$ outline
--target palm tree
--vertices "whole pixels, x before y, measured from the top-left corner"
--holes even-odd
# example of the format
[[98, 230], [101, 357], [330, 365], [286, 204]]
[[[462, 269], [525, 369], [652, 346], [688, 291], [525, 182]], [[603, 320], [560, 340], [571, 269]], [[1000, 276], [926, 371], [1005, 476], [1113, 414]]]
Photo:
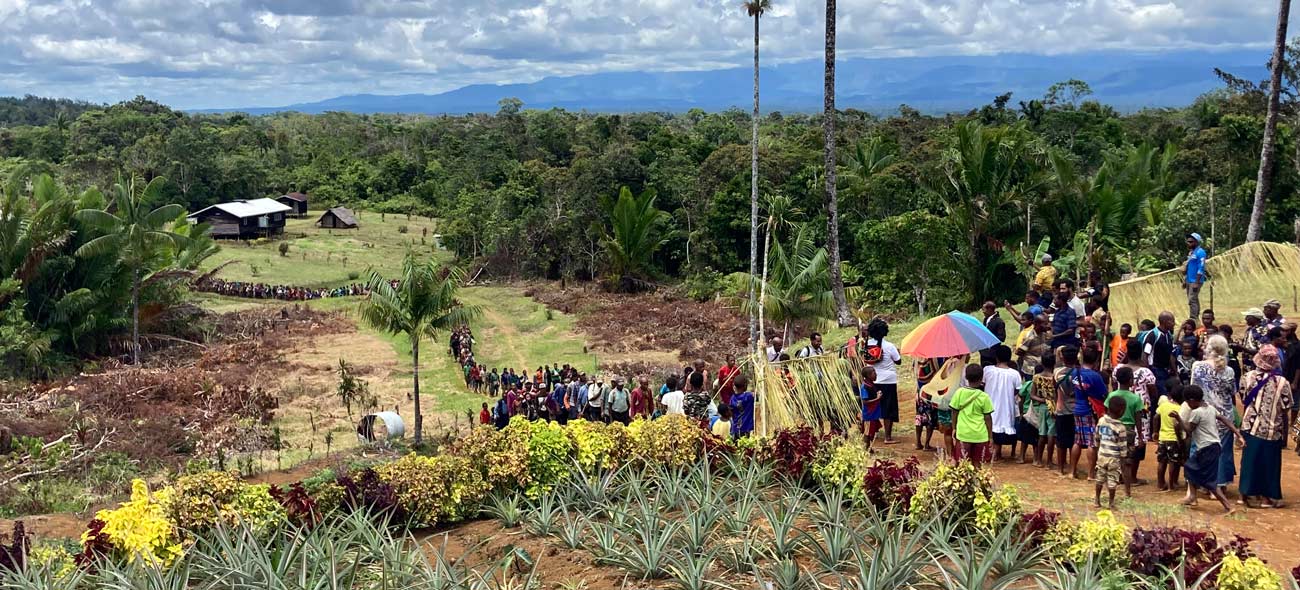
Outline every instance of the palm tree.
[[417, 446], [423, 442], [421, 401], [419, 383], [419, 355], [421, 339], [427, 336], [433, 339], [439, 330], [449, 330], [475, 319], [481, 312], [480, 307], [463, 305], [456, 297], [464, 279], [463, 271], [457, 268], [442, 269], [432, 260], [421, 260], [412, 252], [408, 252], [403, 261], [401, 276], [394, 284], [374, 270], [370, 272], [367, 282], [369, 294], [360, 304], [360, 314], [365, 322], [375, 328], [394, 334], [405, 334], [411, 342], [413, 373], [414, 439]]
[[944, 200], [949, 218], [966, 241], [964, 247], [967, 290], [975, 303], [985, 300], [993, 288], [1000, 259], [993, 248], [1005, 235], [1010, 224], [1019, 218], [1019, 204], [1025, 194], [1035, 189], [1038, 181], [1030, 162], [1027, 136], [1022, 127], [986, 127], [973, 120], [957, 124], [953, 145], [945, 152], [945, 175], [936, 190]]
[[[789, 216], [799, 212], [790, 198], [784, 195], [770, 195], [767, 201], [768, 216], [764, 224], [765, 230], [762, 278], [760, 285], [759, 306], [759, 333], [764, 335], [764, 315], [760, 312], [766, 300], [766, 285], [769, 274], [769, 251], [774, 232], [781, 226], [794, 226], [789, 220]], [[753, 284], [751, 280], [751, 289]]]
[[76, 252], [77, 256], [88, 257], [111, 254], [131, 273], [132, 339], [132, 363], [139, 365], [139, 296], [141, 288], [152, 269], [163, 268], [172, 251], [184, 248], [188, 239], [169, 228], [186, 210], [178, 204], [169, 204], [150, 210], [147, 204], [160, 200], [165, 179], [157, 176], [141, 188], [140, 179], [133, 177], [124, 182], [120, 181], [112, 187], [109, 207], [102, 209], [82, 209], [76, 213], [77, 219], [100, 235], [79, 247]]
[[[749, 273], [754, 276], [757, 272], [758, 190], [759, 178], [758, 161], [759, 105], [759, 19], [770, 7], [770, 0], [748, 0], [742, 4], [748, 15], [753, 18], [754, 31], [753, 78], [753, 104], [751, 150], [751, 254]], [[758, 330], [755, 315], [750, 315], [750, 349], [757, 352]], [[752, 300], [755, 294], [751, 286], [749, 296]]]
[[[814, 231], [809, 225], [801, 225], [785, 243], [777, 239], [772, 244], [770, 274], [766, 281], [751, 275], [748, 279], [765, 294], [761, 312], [763, 316], [783, 325], [783, 334], [787, 334], [791, 322], [801, 320], [812, 320], [819, 323], [835, 319], [835, 304], [830, 285], [829, 258], [827, 249], [817, 245], [813, 238]], [[741, 301], [741, 306], [751, 313], [759, 313], [758, 302], [746, 299]]]
[[884, 142], [882, 137], [875, 135], [864, 141], [857, 142], [849, 156], [849, 168], [851, 176], [857, 179], [864, 186], [863, 201], [863, 210], [866, 217], [870, 218], [869, 197], [865, 191], [872, 179], [884, 171], [894, 162], [896, 157], [889, 145]]
[[1263, 216], [1266, 198], [1271, 189], [1274, 160], [1276, 131], [1283, 71], [1285, 67], [1285, 54], [1290, 4], [1290, 0], [1279, 0], [1279, 8], [1271, 70], [1268, 105], [1262, 142], [1255, 196], [1246, 238], [1247, 242], [1259, 240], [1262, 232]]
[[825, 52], [824, 99], [824, 162], [828, 219], [828, 232], [827, 247], [830, 259], [830, 278], [834, 300], [836, 321], [841, 326], [846, 326], [855, 322], [847, 303], [840, 264], [836, 167], [835, 122], [836, 118], [835, 93], [836, 9], [836, 0], [826, 0]]
[[603, 242], [610, 266], [611, 280], [616, 289], [626, 291], [636, 290], [641, 280], [648, 277], [652, 256], [668, 240], [658, 228], [670, 219], [669, 215], [655, 207], [656, 193], [649, 188], [635, 198], [629, 188], [623, 187], [611, 213], [612, 235], [607, 234]]

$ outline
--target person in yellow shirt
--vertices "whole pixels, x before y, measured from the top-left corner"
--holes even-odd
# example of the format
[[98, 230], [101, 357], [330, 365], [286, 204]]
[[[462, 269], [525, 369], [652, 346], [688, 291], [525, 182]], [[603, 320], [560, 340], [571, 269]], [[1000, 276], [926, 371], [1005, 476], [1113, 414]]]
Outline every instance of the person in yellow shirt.
[[1050, 254], [1044, 254], [1041, 259], [1041, 266], [1034, 265], [1032, 259], [1029, 264], [1038, 270], [1034, 279], [1034, 287], [1041, 293], [1052, 293], [1055, 288], [1056, 279], [1058, 275], [1057, 269], [1052, 265], [1053, 259]]
[[710, 431], [713, 435], [725, 441], [731, 439], [732, 417], [732, 408], [728, 405], [722, 405], [718, 407], [718, 417], [712, 424]]
[[[1181, 467], [1186, 458], [1185, 446], [1175, 426], [1176, 422], [1170, 415], [1180, 413], [1182, 401], [1182, 392], [1180, 387], [1175, 387], [1165, 396], [1160, 396], [1154, 418], [1155, 426], [1158, 433], [1157, 462], [1157, 488], [1162, 491], [1179, 488], [1178, 478]], [[1166, 471], [1170, 473], [1167, 481]]]

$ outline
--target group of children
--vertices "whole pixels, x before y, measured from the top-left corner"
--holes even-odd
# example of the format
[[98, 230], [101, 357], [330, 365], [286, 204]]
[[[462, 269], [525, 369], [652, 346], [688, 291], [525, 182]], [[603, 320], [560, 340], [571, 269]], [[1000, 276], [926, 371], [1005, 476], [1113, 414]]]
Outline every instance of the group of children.
[[[1099, 371], [1096, 351], [1067, 346], [1039, 358], [1038, 371], [1018, 389], [1015, 400], [1021, 436], [1011, 442], [1013, 452], [1005, 460], [1014, 459], [1017, 445], [1021, 463], [1029, 463], [1028, 454], [1032, 452], [1034, 466], [1060, 470], [1061, 477], [1078, 477], [1079, 462], [1086, 457], [1088, 478], [1095, 481], [1095, 502], [1100, 508], [1104, 489], [1112, 509], [1121, 483], [1130, 497], [1140, 463], [1145, 457], [1146, 429], [1157, 435], [1157, 487], [1162, 490], [1178, 489], [1180, 470], [1186, 471], [1186, 504], [1196, 504], [1198, 489], [1210, 493], [1230, 513], [1233, 509], [1213, 478], [1219, 455], [1209, 456], [1198, 451], [1219, 447], [1219, 424], [1241, 436], [1231, 421], [1206, 403], [1203, 388], [1171, 378], [1157, 401], [1150, 409], [1143, 397], [1134, 391], [1135, 371], [1130, 365], [1113, 368], [1109, 387]], [[1001, 451], [1009, 440], [995, 431], [995, 416], [1007, 402], [999, 402], [986, 391], [986, 382], [999, 365], [966, 364], [966, 358], [953, 358], [949, 362], [964, 364], [962, 385], [950, 393], [928, 401], [936, 406], [937, 428], [945, 438], [945, 450], [954, 461], [966, 460], [977, 466], [1005, 458]], [[874, 374], [870, 366], [862, 368], [863, 433], [869, 447], [879, 427], [879, 391], [871, 385]], [[1136, 338], [1128, 343], [1136, 352], [1141, 345]], [[1007, 354], [999, 349], [999, 361]]]

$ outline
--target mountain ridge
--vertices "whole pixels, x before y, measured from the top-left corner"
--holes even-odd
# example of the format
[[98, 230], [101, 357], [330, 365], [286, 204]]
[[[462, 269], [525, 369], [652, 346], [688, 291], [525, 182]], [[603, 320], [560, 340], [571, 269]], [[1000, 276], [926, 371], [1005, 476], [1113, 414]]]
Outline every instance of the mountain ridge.
[[[1251, 80], [1267, 77], [1267, 50], [1237, 50], [1222, 51], [1186, 50], [1155, 53], [1095, 52], [1049, 56], [1028, 54], [845, 59], [837, 64], [838, 107], [880, 112], [892, 111], [904, 104], [927, 113], [961, 111], [989, 103], [994, 97], [1010, 91], [1018, 99], [1039, 98], [1052, 83], [1074, 78], [1090, 83], [1096, 100], [1125, 110], [1187, 105], [1204, 92], [1222, 86], [1213, 69], [1217, 67]], [[396, 95], [360, 93], [283, 106], [251, 106], [191, 110], [204, 113], [242, 112], [255, 115], [282, 112], [322, 113], [329, 111], [368, 113], [451, 114], [495, 112], [502, 98], [518, 98], [530, 109], [559, 108], [600, 112], [723, 110], [734, 107], [748, 109], [752, 102], [752, 68], [739, 67], [713, 70], [661, 72], [614, 72], [546, 77], [530, 83], [475, 84], [436, 94], [413, 93]], [[762, 67], [764, 111], [812, 112], [821, 110], [822, 61], [806, 60]]]

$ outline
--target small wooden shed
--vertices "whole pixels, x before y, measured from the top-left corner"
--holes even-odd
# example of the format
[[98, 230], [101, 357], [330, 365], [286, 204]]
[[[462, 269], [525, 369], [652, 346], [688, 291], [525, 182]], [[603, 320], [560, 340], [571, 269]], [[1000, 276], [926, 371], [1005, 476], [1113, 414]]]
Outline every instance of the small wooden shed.
[[306, 217], [308, 210], [308, 195], [298, 192], [291, 192], [276, 198], [276, 201], [293, 209], [290, 215], [300, 218]]
[[358, 229], [358, 222], [353, 212], [349, 209], [342, 207], [333, 207], [325, 211], [318, 220], [316, 224], [319, 228], [338, 229]]

